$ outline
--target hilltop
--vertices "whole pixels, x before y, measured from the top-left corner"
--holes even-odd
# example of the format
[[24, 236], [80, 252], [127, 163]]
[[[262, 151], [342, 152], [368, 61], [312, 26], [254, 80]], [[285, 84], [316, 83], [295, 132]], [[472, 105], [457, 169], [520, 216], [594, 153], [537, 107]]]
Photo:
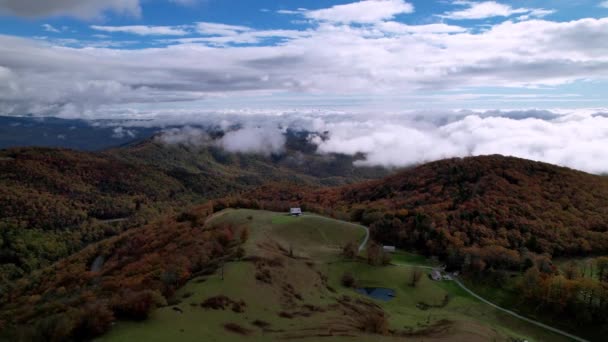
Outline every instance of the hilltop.
[[373, 236], [381, 241], [404, 247], [420, 249], [431, 255], [446, 256], [450, 249], [474, 246], [498, 248], [519, 251], [523, 248], [535, 253], [557, 256], [608, 253], [608, 178], [544, 163], [517, 158], [494, 155], [437, 161], [399, 172], [384, 179], [327, 189], [309, 190], [277, 186], [264, 188], [250, 196], [257, 199], [272, 201], [280, 198], [287, 201], [304, 203], [312, 209], [330, 208], [337, 215], [348, 215], [355, 221], [360, 221], [371, 226]]

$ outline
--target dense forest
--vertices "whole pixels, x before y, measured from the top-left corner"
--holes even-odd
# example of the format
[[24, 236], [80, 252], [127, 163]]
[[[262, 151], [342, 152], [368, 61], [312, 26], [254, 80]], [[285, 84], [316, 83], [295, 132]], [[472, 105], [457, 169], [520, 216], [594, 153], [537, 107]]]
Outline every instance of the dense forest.
[[166, 305], [173, 292], [193, 276], [213, 272], [221, 263], [234, 257], [240, 243], [238, 227], [224, 226], [207, 227], [204, 223], [214, 208], [209, 204], [194, 208], [179, 215], [161, 218], [147, 225], [91, 245], [81, 251], [50, 266], [34, 272], [12, 284], [0, 296], [0, 339], [36, 341], [86, 340], [106, 332], [116, 319], [131, 320], [143, 320], [156, 307]]
[[[600, 257], [582, 267], [574, 263], [560, 269], [552, 260], [608, 255], [608, 178], [518, 158], [491, 156], [444, 160], [405, 170], [383, 179], [342, 185], [357, 180], [378, 177], [382, 172], [371, 169], [351, 171], [343, 178], [332, 176], [346, 168], [347, 162], [336, 157], [326, 160], [309, 158], [311, 165], [318, 163], [320, 170], [307, 174], [302, 163], [289, 167], [290, 157], [229, 154], [211, 147], [167, 146], [151, 141], [101, 153], [35, 148], [5, 150], [0, 153], [0, 261], [3, 286], [0, 323], [6, 331], [47, 334], [36, 338], [80, 336], [86, 331], [103, 332], [115, 318], [133, 318], [159, 304], [194, 272], [211, 267], [230, 254], [234, 232], [231, 227], [217, 231], [204, 228], [204, 217], [230, 206], [286, 211], [290, 206], [368, 225], [374, 240], [441, 259], [447, 267], [498, 287], [514, 274], [518, 274], [517, 298], [557, 317], [573, 317], [582, 326], [608, 327], [608, 261]], [[182, 207], [212, 198], [221, 198], [184, 214]], [[143, 308], [135, 303], [147, 303]]]
[[[485, 156], [439, 161], [423, 165], [380, 180], [334, 188], [310, 190], [288, 185], [270, 185], [248, 194], [246, 198], [265, 208], [284, 210], [288, 205], [300, 205], [308, 210], [363, 223], [370, 227], [372, 237], [382, 243], [420, 252], [443, 260], [449, 269], [458, 270], [483, 281], [490, 281], [499, 288], [509, 274], [525, 274], [517, 290], [520, 298], [537, 305], [538, 310], [563, 317], [575, 317], [580, 324], [608, 328], [608, 264], [601, 258], [591, 266], [596, 272], [586, 271], [577, 266], [570, 266], [570, 271], [559, 270], [551, 261], [557, 257], [567, 258], [608, 255], [608, 178], [543, 163], [501, 156]], [[237, 200], [228, 205], [244, 205]]]
[[389, 171], [379, 168], [354, 168], [352, 157], [337, 155], [319, 156], [308, 146], [306, 133], [291, 132], [287, 137], [287, 149], [279, 155], [257, 155], [230, 153], [214, 146], [195, 146], [184, 144], [163, 144], [155, 137], [126, 146], [96, 153], [46, 148], [15, 148], [0, 151], [0, 288], [9, 282], [76, 252], [89, 244], [118, 234], [130, 228], [139, 226], [155, 218], [207, 200], [241, 192], [269, 182], [288, 182], [302, 186], [338, 185], [386, 175]]

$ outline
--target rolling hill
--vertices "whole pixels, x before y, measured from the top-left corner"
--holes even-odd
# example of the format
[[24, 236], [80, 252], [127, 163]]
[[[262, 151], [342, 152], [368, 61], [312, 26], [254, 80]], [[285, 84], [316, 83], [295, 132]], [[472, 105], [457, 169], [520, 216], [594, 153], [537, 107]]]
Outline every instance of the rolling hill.
[[608, 253], [608, 178], [534, 161], [494, 155], [459, 159], [450, 159], [426, 164], [400, 172], [386, 178], [342, 187], [312, 190], [291, 187], [269, 186], [248, 196], [260, 200], [302, 203], [320, 212], [329, 207], [337, 215], [348, 215], [354, 220], [370, 225], [374, 237], [388, 244], [417, 249], [432, 255], [446, 257], [451, 249], [469, 247], [519, 251], [525, 248], [530, 252], [555, 256], [570, 256]]
[[238, 193], [269, 182], [278, 183], [285, 182], [309, 187], [342, 184], [385, 175], [390, 171], [380, 168], [357, 168], [353, 166], [353, 158], [337, 155], [318, 156], [302, 141], [305, 137], [292, 132], [287, 141], [289, 147], [280, 155], [257, 155], [230, 153], [213, 146], [166, 145], [158, 141], [155, 137], [102, 152], [91, 152], [34, 147], [0, 150], [0, 226], [2, 234], [0, 242], [0, 285], [69, 255], [92, 243], [115, 235], [130, 228], [142, 225], [154, 218], [211, 199]]

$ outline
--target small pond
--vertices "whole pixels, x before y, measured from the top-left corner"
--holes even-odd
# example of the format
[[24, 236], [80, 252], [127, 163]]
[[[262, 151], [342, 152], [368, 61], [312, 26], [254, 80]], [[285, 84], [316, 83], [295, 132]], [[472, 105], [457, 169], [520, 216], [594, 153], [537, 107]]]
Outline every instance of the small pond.
[[375, 299], [384, 301], [388, 301], [392, 300], [395, 296], [395, 292], [393, 289], [385, 288], [366, 287], [364, 288], [358, 288], [356, 292], [366, 295]]

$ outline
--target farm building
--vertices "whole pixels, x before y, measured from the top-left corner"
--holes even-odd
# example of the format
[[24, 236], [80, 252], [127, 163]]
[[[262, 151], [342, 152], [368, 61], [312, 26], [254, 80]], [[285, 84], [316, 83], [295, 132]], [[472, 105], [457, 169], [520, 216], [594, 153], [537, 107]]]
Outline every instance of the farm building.
[[302, 211], [301, 208], [291, 208], [290, 211], [290, 215], [293, 216], [300, 216], [302, 215]]
[[395, 253], [396, 251], [396, 247], [394, 246], [385, 246], [387, 245], [383, 246], [383, 251], [389, 253]]
[[435, 281], [440, 281], [442, 280], [442, 276], [440, 271], [436, 269], [433, 269], [430, 276], [431, 276], [431, 279]]

